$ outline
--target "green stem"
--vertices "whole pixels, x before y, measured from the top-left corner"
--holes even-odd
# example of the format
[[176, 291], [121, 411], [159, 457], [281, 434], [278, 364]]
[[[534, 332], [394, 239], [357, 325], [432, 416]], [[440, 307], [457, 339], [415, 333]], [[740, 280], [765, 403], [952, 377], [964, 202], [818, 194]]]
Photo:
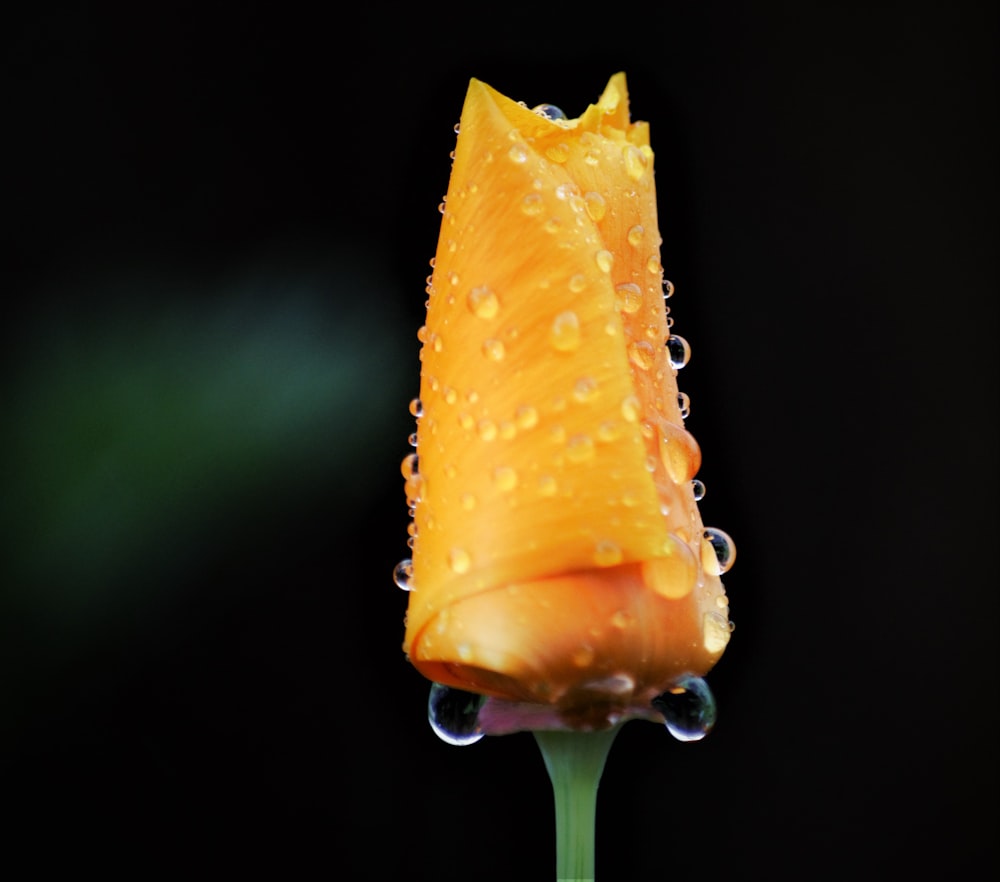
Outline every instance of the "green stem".
[[554, 731], [537, 731], [533, 733], [541, 751], [553, 787], [556, 821], [556, 869], [558, 882], [577, 882], [594, 879], [594, 849], [597, 791], [608, 753], [619, 728], [615, 726], [606, 730], [594, 732]]

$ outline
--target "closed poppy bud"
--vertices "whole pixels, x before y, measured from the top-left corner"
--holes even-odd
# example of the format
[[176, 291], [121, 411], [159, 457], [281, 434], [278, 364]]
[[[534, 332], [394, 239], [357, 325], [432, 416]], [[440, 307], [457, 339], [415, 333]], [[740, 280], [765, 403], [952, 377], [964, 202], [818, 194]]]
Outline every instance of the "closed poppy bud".
[[690, 351], [681, 337], [671, 337], [667, 320], [648, 125], [630, 121], [625, 76], [616, 74], [600, 98], [577, 119], [516, 103], [472, 79], [463, 108], [423, 326], [415, 454], [403, 461], [407, 498], [414, 512], [412, 561], [404, 567], [409, 596], [404, 649], [415, 668], [435, 682], [501, 700], [548, 708], [561, 725], [584, 728], [651, 711], [651, 701], [687, 677], [704, 675], [720, 657], [730, 636], [727, 600], [719, 577], [732, 561], [733, 548], [724, 532], [704, 529], [696, 502], [700, 449], [684, 425], [686, 398], [679, 396], [676, 375]]

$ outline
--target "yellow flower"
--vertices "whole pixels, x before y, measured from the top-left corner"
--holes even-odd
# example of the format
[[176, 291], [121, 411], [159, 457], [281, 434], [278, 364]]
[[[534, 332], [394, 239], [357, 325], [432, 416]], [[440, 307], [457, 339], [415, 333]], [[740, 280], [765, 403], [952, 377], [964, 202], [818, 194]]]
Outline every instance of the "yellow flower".
[[701, 676], [720, 658], [730, 636], [727, 600], [719, 578], [734, 554], [726, 534], [704, 531], [692, 482], [701, 462], [698, 445], [684, 427], [674, 361], [688, 349], [680, 337], [669, 344], [648, 124], [630, 121], [625, 76], [613, 75], [599, 101], [574, 120], [550, 119], [472, 79], [465, 102], [435, 260], [421, 350], [417, 453], [403, 462], [407, 496], [414, 511], [412, 564], [407, 566], [409, 598], [404, 649], [416, 669], [435, 682], [509, 701], [549, 706], [569, 725], [590, 726], [643, 708], [685, 674]]

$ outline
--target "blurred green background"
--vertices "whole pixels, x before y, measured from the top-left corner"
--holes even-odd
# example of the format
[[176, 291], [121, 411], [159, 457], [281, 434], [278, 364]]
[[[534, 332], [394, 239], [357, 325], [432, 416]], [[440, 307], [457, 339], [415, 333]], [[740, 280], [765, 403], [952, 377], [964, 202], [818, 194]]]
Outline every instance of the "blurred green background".
[[632, 723], [619, 736], [602, 783], [597, 873], [604, 879], [944, 879], [997, 867], [997, 590], [989, 567], [997, 536], [997, 11], [975, 4], [882, 4], [848, 11], [835, 4], [660, 4], [593, 16], [559, 8], [475, 17], [406, 7], [315, 11], [258, 4], [180, 4], [154, 9], [64, 3], [14, 12], [4, 34], [6, 129], [0, 529], [0, 747], [6, 860], [143, 877], [195, 867], [237, 873], [270, 865], [354, 879], [548, 879], [554, 867], [549, 782], [530, 736], [508, 736], [459, 750], [438, 743], [424, 720], [427, 686], [400, 653], [405, 597], [391, 584], [392, 565], [407, 553], [401, 474], [419, 368], [416, 335], [462, 98], [471, 75], [530, 105], [552, 101], [574, 116], [599, 95], [610, 73], [627, 71], [634, 117], [651, 121], [667, 275], [678, 285], [671, 312], [695, 354], [681, 377], [704, 456], [705, 520], [733, 534], [740, 557], [726, 580], [737, 632], [710, 681], [720, 703], [719, 727], [701, 744], [679, 745], [656, 727]]

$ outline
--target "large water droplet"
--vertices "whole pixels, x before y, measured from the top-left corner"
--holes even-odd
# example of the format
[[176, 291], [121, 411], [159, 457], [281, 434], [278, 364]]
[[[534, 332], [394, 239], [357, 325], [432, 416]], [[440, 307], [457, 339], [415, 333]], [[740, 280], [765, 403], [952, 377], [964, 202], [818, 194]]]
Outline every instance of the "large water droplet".
[[393, 576], [394, 581], [397, 586], [405, 591], [409, 591], [413, 590], [413, 565], [411, 559], [404, 559], [397, 564], [394, 569]]
[[686, 676], [665, 692], [652, 701], [653, 707], [663, 715], [667, 729], [677, 739], [685, 742], [701, 740], [713, 727], [716, 721], [717, 713], [715, 700], [705, 680], [695, 676]]
[[706, 487], [702, 481], [698, 479], [694, 479], [691, 483], [693, 494], [695, 501], [700, 501], [704, 498], [706, 491]]
[[414, 417], [419, 418], [423, 416], [423, 404], [419, 398], [413, 398], [409, 405], [409, 411]]
[[483, 696], [433, 682], [430, 691], [428, 705], [428, 720], [432, 729], [439, 738], [450, 745], [459, 746], [467, 746], [480, 740], [485, 736], [478, 722], [478, 714], [485, 700]]
[[664, 294], [663, 295], [665, 300], [673, 296], [675, 292], [675, 286], [670, 280], [664, 279], [662, 283], [663, 285]]
[[690, 359], [691, 351], [690, 345], [686, 339], [673, 333], [666, 341], [666, 346], [669, 360], [672, 367], [677, 370], [684, 368], [688, 363]]
[[702, 547], [702, 563], [705, 570], [712, 575], [722, 575], [730, 569], [735, 561], [736, 553], [735, 544], [729, 535], [720, 529], [709, 527], [704, 529]]
[[562, 120], [567, 119], [565, 112], [560, 108], [554, 105], [548, 104], [540, 104], [533, 108], [533, 112], [542, 116], [550, 120]]

